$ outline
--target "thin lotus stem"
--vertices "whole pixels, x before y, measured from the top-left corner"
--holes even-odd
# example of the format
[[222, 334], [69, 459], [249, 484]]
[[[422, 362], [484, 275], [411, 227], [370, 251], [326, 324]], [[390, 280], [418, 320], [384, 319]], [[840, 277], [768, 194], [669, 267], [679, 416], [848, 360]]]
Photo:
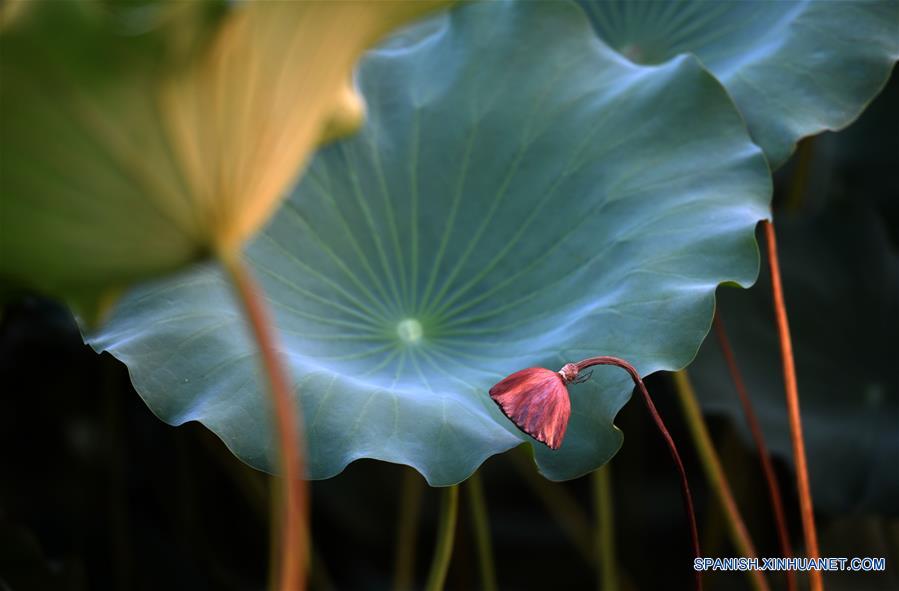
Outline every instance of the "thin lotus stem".
[[426, 585], [424, 591], [443, 591], [454, 543], [458, 509], [458, 486], [453, 485], [444, 489], [442, 493], [440, 515], [435, 550]]
[[[788, 531], [782, 497], [772, 463], [760, 424], [728, 338], [720, 313], [717, 310], [714, 316], [713, 325], [719, 345], [740, 400], [744, 415], [756, 446], [763, 472], [765, 477], [776, 524], [781, 552], [784, 557], [793, 557], [793, 552]], [[786, 575], [788, 591], [798, 591], [798, 584], [795, 572], [787, 569]]]
[[599, 590], [604, 591], [614, 591], [619, 588], [617, 572], [614, 528], [614, 515], [611, 482], [610, 464], [606, 464], [593, 472], [592, 477], [593, 481], [594, 503], [596, 522], [596, 546], [599, 571]]
[[410, 591], [413, 587], [413, 576], [417, 545], [416, 540], [421, 510], [421, 502], [424, 489], [424, 481], [414, 469], [405, 468], [400, 496], [399, 516], [396, 540], [393, 591]]
[[260, 353], [263, 370], [268, 382], [274, 413], [282, 475], [278, 501], [273, 504], [273, 511], [280, 511], [273, 519], [279, 534], [277, 578], [272, 587], [284, 591], [302, 591], [306, 586], [306, 573], [308, 557], [308, 499], [307, 484], [304, 479], [303, 442], [299, 417], [300, 409], [291, 399], [292, 388], [280, 360], [269, 314], [260, 290], [244, 264], [239, 253], [220, 255], [220, 260], [229, 275]]
[[[620, 358], [609, 356], [596, 356], [579, 362], [575, 365], [578, 372], [596, 365], [612, 365], [623, 369], [628, 372], [635, 385], [642, 395], [648, 410], [662, 436], [665, 440], [672, 458], [679, 472], [684, 503], [689, 522], [692, 548], [694, 560], [701, 557], [698, 532], [692, 497], [684, 466], [675, 444], [655, 406], [638, 372], [632, 365]], [[695, 587], [698, 591], [702, 589], [702, 580], [700, 571], [694, 569]]]
[[[820, 557], [814, 518], [814, 513], [811, 495], [800, 413], [798, 390], [790, 333], [783, 293], [774, 225], [765, 219], [762, 223], [765, 231], [775, 313], [779, 336], [790, 430], [795, 466], [806, 552], [809, 557], [815, 559]], [[820, 570], [809, 570], [811, 591], [823, 591], [823, 580]]]
[[[756, 558], [757, 554], [746, 526], [740, 512], [723, 468], [702, 415], [695, 393], [686, 372], [682, 370], [673, 373], [678, 398], [707, 479], [725, 514], [731, 541], [742, 556]], [[753, 589], [757, 591], [767, 591], [769, 586], [761, 570], [746, 570]]]
[[488, 515], [483, 487], [479, 473], [475, 472], [466, 482], [466, 488], [468, 493], [471, 518], [475, 535], [481, 578], [481, 588], [485, 591], [497, 591], [497, 586], [492, 545], [490, 534]]
[[524, 478], [533, 493], [537, 496], [561, 527], [575, 548], [588, 564], [593, 564], [594, 557], [590, 547], [591, 533], [587, 525], [589, 517], [581, 509], [575, 499], [561, 484], [551, 482], [540, 476], [535, 470], [532, 458], [526, 447], [522, 446], [508, 454], [515, 467]]

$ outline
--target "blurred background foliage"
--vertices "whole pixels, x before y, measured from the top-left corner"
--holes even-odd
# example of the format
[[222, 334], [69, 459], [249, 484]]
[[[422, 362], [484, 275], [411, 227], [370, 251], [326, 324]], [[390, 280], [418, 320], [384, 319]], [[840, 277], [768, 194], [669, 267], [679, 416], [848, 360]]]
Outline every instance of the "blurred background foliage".
[[[37, 296], [24, 296], [5, 305], [0, 326], [0, 468], [0, 581], [10, 589], [263, 589], [267, 571], [267, 478], [238, 462], [213, 435], [194, 423], [174, 429], [157, 420], [131, 388], [126, 369], [108, 355], [99, 356], [83, 343], [69, 312]], [[899, 534], [895, 498], [897, 424], [887, 418], [896, 415], [896, 293], [887, 291], [899, 244], [897, 198], [899, 80], [896, 76], [853, 127], [811, 139], [776, 176], [775, 211], [783, 225], [785, 285], [800, 366], [800, 391], [811, 458], [825, 467], [812, 472], [812, 487], [834, 487], [833, 496], [816, 491], [823, 556], [886, 556], [887, 573], [826, 574], [827, 589], [873, 591], [899, 588]], [[556, 484], [538, 478], [530, 461], [519, 450], [489, 459], [482, 469], [500, 589], [596, 588], [593, 497], [591, 477]], [[610, 464], [614, 497], [616, 549], [623, 589], [683, 588], [690, 584], [689, 553], [676, 478], [663, 444], [639, 404], [629, 404], [617, 416], [627, 441]], [[405, 479], [421, 482], [408, 468], [363, 459], [332, 480], [312, 482], [313, 589], [388, 589], [393, 585], [396, 539]], [[755, 451], [741, 438], [742, 417], [717, 410], [706, 417], [760, 555], [778, 555], [776, 533]], [[667, 375], [652, 375], [647, 382], [682, 449], [696, 494], [704, 553], [714, 556], [732, 555], [721, 514], [701, 476]], [[456, 545], [447, 588], [474, 589], [480, 584], [464, 485]], [[423, 488], [414, 552], [415, 582], [422, 584], [433, 545], [439, 491]], [[884, 387], [877, 417], [841, 420], [843, 409], [816, 419], [818, 411], [840, 396], [854, 396], [873, 378]], [[727, 294], [720, 305], [745, 375], [757, 375], [751, 348], [744, 351], [740, 334], [761, 322]], [[775, 458], [795, 544], [801, 539], [797, 505], [788, 461]], [[710, 589], [744, 588], [747, 584], [742, 574], [713, 574], [706, 579]], [[802, 374], [805, 344], [823, 346], [812, 370], [831, 375]], [[832, 457], [815, 442], [839, 437], [849, 457]], [[730, 381], [723, 373], [713, 382], [697, 381], [700, 397], [709, 386], [730, 392]], [[761, 379], [779, 383], [779, 367], [768, 362]], [[762, 408], [769, 393], [751, 381], [750, 390]], [[827, 244], [821, 249], [802, 237], [812, 232]], [[792, 193], [798, 175], [805, 175], [801, 197]], [[768, 297], [753, 289], [743, 299]], [[845, 304], [824, 308], [829, 297]], [[772, 414], [781, 402], [771, 393]], [[779, 589], [784, 582], [773, 575], [770, 582]], [[870, 437], [871, 448], [855, 443]]]
[[352, 84], [353, 68], [362, 52], [395, 27], [448, 3], [442, 0], [415, 2], [182, 2], [105, 0], [1, 4], [0, 66], [4, 78], [0, 90], [0, 167], [3, 179], [3, 215], [11, 221], [0, 235], [0, 276], [13, 285], [37, 290], [68, 302], [87, 321], [97, 323], [124, 289], [143, 280], [163, 275], [210, 256], [232, 256], [269, 219], [317, 146], [358, 129], [364, 117], [364, 103]]

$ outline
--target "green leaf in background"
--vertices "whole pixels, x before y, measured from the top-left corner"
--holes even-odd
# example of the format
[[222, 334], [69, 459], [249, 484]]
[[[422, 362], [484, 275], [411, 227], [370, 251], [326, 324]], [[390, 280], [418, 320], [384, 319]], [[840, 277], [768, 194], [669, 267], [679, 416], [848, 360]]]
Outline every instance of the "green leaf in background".
[[743, 114], [755, 142], [763, 148], [773, 169], [785, 163], [800, 138], [823, 131], [839, 129], [851, 123], [884, 85], [899, 55], [899, 3], [894, 0], [855, 1], [803, 0], [768, 1], [760, 0], [710, 2], [705, 0], [672, 1], [578, 0], [589, 16], [600, 38], [635, 63], [657, 64], [684, 54], [694, 54], [723, 83]]
[[392, 28], [443, 2], [254, 2], [226, 4], [223, 0], [184, 2], [73, 1], [31, 2], [9, 7], [0, 22], [0, 214], [0, 280], [66, 299], [85, 315], [96, 318], [120, 290], [134, 282], [184, 266], [212, 252], [235, 251], [266, 222], [318, 143], [359, 127], [365, 107], [348, 82], [359, 54]]
[[[308, 441], [308, 470], [313, 479], [333, 476], [358, 457], [413, 465], [435, 486], [465, 479], [486, 458], [528, 440], [498, 410], [486, 391], [504, 375], [527, 366], [559, 367], [566, 361], [594, 354], [619, 355], [645, 373], [682, 367], [692, 358], [710, 325], [716, 285], [724, 281], [752, 284], [759, 268], [753, 227], [768, 214], [771, 175], [723, 88], [688, 56], [657, 66], [634, 66], [597, 41], [584, 15], [572, 3], [488, 3], [464, 6], [395, 39], [363, 60], [357, 79], [371, 112], [360, 134], [320, 151], [293, 195], [247, 253], [270, 298], [302, 403]], [[203, 268], [131, 292], [91, 345], [109, 351], [128, 365], [136, 388], [156, 414], [171, 424], [201, 420], [249, 464], [269, 470], [274, 458], [265, 396], [258, 391], [253, 352], [218, 270]], [[623, 440], [612, 420], [630, 395], [631, 381], [620, 369], [599, 368], [590, 383], [572, 388], [573, 415], [564, 446], [557, 453], [537, 445], [537, 460], [544, 474], [553, 479], [572, 478], [596, 468], [613, 456]]]
[[[865, 207], [856, 206], [851, 208], [839, 207], [817, 216], [778, 218], [778, 245], [794, 348], [811, 485], [816, 508], [840, 512], [878, 512], [896, 515], [899, 478], [895, 460], [899, 455], [899, 389], [894, 376], [899, 349], [899, 254], [890, 242], [881, 218]], [[754, 290], [720, 289], [719, 293], [722, 315], [739, 365], [772, 452], [788, 460], [792, 457], [768, 275], [764, 272]], [[730, 414], [749, 442], [749, 432], [716, 340], [709, 338], [690, 368], [700, 400], [706, 411]]]

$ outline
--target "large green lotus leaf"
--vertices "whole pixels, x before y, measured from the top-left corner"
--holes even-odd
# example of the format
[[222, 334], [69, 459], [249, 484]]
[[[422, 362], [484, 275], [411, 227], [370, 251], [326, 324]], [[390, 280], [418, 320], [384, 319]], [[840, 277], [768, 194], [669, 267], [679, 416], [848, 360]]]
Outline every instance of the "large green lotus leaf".
[[[356, 458], [368, 457], [415, 466], [434, 485], [464, 480], [485, 458], [529, 440], [501, 414], [486, 392], [503, 375], [528, 366], [559, 367], [567, 360], [600, 353], [624, 356], [645, 373], [684, 366], [692, 357], [709, 327], [715, 287], [723, 280], [751, 284], [759, 262], [752, 228], [768, 214], [770, 179], [764, 159], [721, 86], [690, 57], [651, 67], [632, 65], [600, 43], [574, 3], [491, 3], [467, 5], [370, 53], [360, 67], [357, 80], [371, 111], [360, 134], [319, 151], [302, 182], [247, 254], [269, 296], [298, 387], [309, 443], [309, 476], [331, 477]], [[267, 403], [257, 384], [253, 351], [219, 271], [207, 268], [132, 292], [93, 343], [128, 364], [136, 388], [160, 417], [174, 425], [197, 419], [218, 433], [238, 456], [261, 469], [273, 465]], [[538, 445], [537, 459], [544, 474], [555, 479], [573, 478], [606, 462], [622, 444], [612, 420], [631, 393], [626, 373], [603, 367], [589, 384], [572, 387], [573, 416], [563, 448], [555, 453]]]
[[801, 0], [768, 1], [760, 0], [710, 2], [706, 0], [668, 1], [578, 0], [589, 16], [599, 36], [628, 59], [645, 64], [660, 63], [686, 53], [694, 54], [726, 86], [745, 118], [755, 142], [762, 147], [774, 169], [786, 161], [800, 138], [823, 131], [842, 128], [854, 120], [884, 85], [899, 54], [899, 3], [894, 0], [857, 1]]
[[[778, 219], [778, 244], [795, 355], [801, 407], [813, 497], [817, 507], [837, 512], [872, 511], [896, 515], [899, 480], [896, 459], [899, 455], [899, 386], [895, 373], [899, 350], [899, 255], [890, 242], [880, 217], [858, 206], [854, 209], [837, 208], [816, 217]], [[772, 452], [789, 460], [792, 456], [777, 339], [767, 275], [763, 273], [758, 286], [750, 291], [723, 289], [719, 295], [721, 311], [738, 362]], [[715, 339], [708, 339], [690, 369], [705, 410], [730, 414], [750, 442], [740, 406]]]

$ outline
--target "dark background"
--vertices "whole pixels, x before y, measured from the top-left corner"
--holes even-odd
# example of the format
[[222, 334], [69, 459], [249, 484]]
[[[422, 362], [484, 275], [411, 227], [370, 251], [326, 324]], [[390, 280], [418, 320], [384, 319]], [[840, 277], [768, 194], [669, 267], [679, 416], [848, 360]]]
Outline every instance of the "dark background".
[[[196, 423], [173, 429], [154, 417], [131, 387], [125, 367], [106, 354], [98, 355], [83, 343], [70, 313], [55, 303], [25, 293], [4, 303], [0, 324], [0, 582], [0, 589], [265, 589], [268, 566], [269, 478], [234, 459], [217, 438]], [[487, 461], [480, 471], [486, 494], [500, 589], [596, 589], [594, 500], [591, 477], [553, 484], [537, 476], [525, 447]], [[639, 398], [633, 398], [616, 419], [625, 434], [625, 445], [610, 464], [614, 495], [616, 545], [622, 589], [690, 588], [692, 577], [689, 541], [675, 469]], [[313, 589], [391, 589], [397, 533], [404, 479], [413, 488], [423, 482], [410, 468], [366, 460], [354, 463], [336, 478], [312, 483]], [[863, 195], [887, 223], [896, 247], [899, 224], [899, 86], [897, 77], [851, 129], [805, 141], [805, 165], [797, 157], [776, 175], [775, 210], [798, 208], [788, 190], [798, 174], [810, 175], [798, 210], [814, 212]], [[899, 589], [899, 520], [874, 513], [819, 513], [817, 517], [823, 556], [886, 556], [887, 574], [826, 575], [827, 589]], [[744, 444], [727, 417], [706, 417], [760, 556], [779, 555], [764, 481], [753, 449]], [[734, 556], [721, 513], [710, 496], [667, 375], [653, 375], [646, 382], [682, 451], [694, 493], [705, 556]], [[466, 485], [462, 485], [455, 550], [446, 588], [477, 589], [479, 578]], [[423, 585], [433, 547], [440, 491], [423, 487], [416, 554], [415, 586]], [[790, 466], [776, 458], [794, 546], [802, 539]], [[707, 575], [707, 589], [750, 588], [743, 574]], [[783, 588], [781, 576], [768, 577], [774, 588]]]

